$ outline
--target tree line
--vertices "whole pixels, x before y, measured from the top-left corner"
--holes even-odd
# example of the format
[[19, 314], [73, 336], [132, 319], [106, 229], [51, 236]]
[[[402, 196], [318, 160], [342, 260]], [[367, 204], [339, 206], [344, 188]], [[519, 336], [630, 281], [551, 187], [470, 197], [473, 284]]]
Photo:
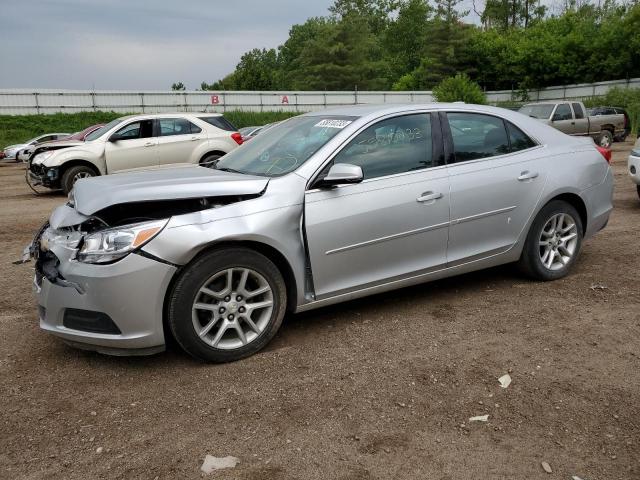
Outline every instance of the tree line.
[[202, 82], [201, 90], [418, 90], [431, 89], [447, 78], [463, 73], [486, 90], [512, 89], [521, 90], [556, 85], [602, 81], [640, 76], [640, 4], [635, 0], [631, 3], [619, 3], [614, 0], [606, 0], [593, 4], [578, 0], [565, 0], [559, 12], [553, 13], [538, 0], [487, 0], [480, 6], [478, 0], [473, 0], [473, 10], [482, 23], [474, 24], [462, 21], [470, 12], [461, 10], [459, 0], [335, 0], [327, 16], [310, 18], [305, 23], [293, 26], [286, 41], [276, 49], [254, 49], [244, 54], [232, 73], [210, 84]]

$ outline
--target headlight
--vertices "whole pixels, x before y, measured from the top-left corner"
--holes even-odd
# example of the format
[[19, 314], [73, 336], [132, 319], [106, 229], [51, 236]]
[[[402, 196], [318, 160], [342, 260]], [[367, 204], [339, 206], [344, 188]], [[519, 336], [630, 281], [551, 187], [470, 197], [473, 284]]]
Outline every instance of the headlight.
[[134, 251], [148, 242], [158, 234], [165, 226], [168, 222], [168, 218], [167, 220], [154, 221], [141, 223], [103, 230], [95, 233], [86, 235], [81, 248], [77, 255], [77, 259], [82, 262], [87, 263], [100, 264], [112, 262], [122, 258]]
[[54, 151], [47, 151], [40, 153], [35, 156], [32, 161], [33, 164], [40, 164], [42, 163], [51, 157], [54, 153]]

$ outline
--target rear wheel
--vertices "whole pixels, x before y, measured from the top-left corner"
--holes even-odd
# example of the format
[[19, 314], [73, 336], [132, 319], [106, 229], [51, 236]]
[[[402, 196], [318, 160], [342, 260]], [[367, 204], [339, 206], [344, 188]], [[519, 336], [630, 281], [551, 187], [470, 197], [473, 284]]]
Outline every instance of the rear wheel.
[[602, 130], [596, 139], [596, 143], [600, 146], [606, 148], [610, 148], [613, 142], [613, 137], [612, 133], [607, 130]]
[[579, 255], [583, 237], [583, 228], [581, 219], [575, 208], [566, 202], [557, 200], [549, 203], [539, 212], [530, 229], [519, 263], [520, 269], [533, 278], [544, 281], [555, 280], [566, 276]]
[[638, 196], [640, 199], [640, 185], [637, 185], [636, 187]]
[[202, 166], [209, 168], [213, 168], [217, 162], [223, 155], [213, 153], [211, 154], [206, 155], [200, 160], [199, 164]]
[[71, 191], [75, 183], [80, 179], [93, 177], [96, 175], [94, 170], [88, 166], [81, 165], [70, 168], [66, 170], [62, 176], [61, 183], [62, 188], [64, 193], [67, 194]]
[[188, 353], [197, 358], [207, 361], [220, 363], [238, 360], [258, 352], [272, 339], [281, 325], [286, 307], [286, 287], [282, 276], [277, 267], [267, 258], [252, 250], [241, 248], [226, 248], [213, 251], [197, 260], [185, 270], [178, 280], [169, 298], [168, 320], [170, 329], [179, 345]]

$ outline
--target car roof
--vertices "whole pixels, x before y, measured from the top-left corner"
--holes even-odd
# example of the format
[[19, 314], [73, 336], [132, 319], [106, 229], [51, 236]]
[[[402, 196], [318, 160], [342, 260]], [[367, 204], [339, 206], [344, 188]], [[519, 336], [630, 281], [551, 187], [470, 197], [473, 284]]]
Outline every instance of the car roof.
[[[508, 118], [512, 117], [516, 112], [508, 109], [486, 105], [468, 104], [463, 102], [447, 103], [434, 103], [421, 103], [395, 104], [374, 104], [345, 106], [306, 113], [304, 116], [352, 116], [367, 120], [383, 116], [390, 114], [429, 110], [438, 111], [442, 110], [451, 111], [466, 111], [470, 112], [494, 114]], [[523, 116], [517, 112], [518, 118]]]
[[138, 114], [127, 115], [119, 118], [120, 120], [141, 119], [168, 118], [191, 117], [195, 117], [199, 118], [206, 117], [220, 117], [224, 116], [220, 113], [212, 112], [209, 113], [205, 112], [169, 112], [165, 113], [160, 113]]

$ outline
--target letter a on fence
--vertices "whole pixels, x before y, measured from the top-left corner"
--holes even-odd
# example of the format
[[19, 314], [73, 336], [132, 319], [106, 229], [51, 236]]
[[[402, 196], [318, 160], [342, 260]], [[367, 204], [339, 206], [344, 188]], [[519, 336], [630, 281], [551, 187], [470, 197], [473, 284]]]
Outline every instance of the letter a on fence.
[[281, 104], [289, 104], [289, 100], [287, 95], [283, 95], [285, 96], [282, 96], [281, 100]]

